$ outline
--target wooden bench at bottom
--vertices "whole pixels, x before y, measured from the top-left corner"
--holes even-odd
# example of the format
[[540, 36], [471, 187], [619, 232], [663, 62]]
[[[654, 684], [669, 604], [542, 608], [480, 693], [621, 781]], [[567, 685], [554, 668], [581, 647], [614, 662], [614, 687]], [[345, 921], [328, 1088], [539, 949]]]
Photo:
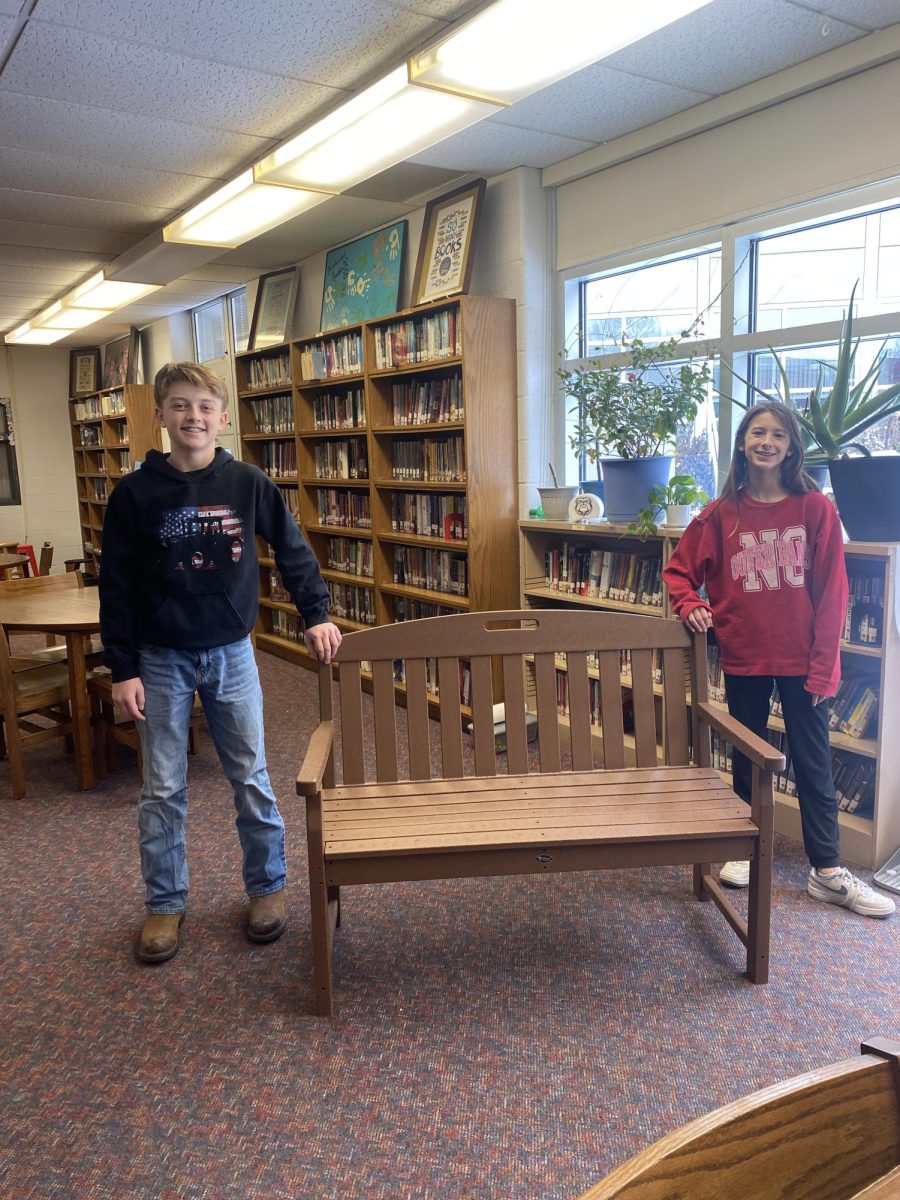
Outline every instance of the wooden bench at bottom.
[[[460, 614], [383, 626], [347, 635], [338, 651], [342, 782], [336, 786], [336, 730], [330, 666], [319, 669], [321, 723], [314, 732], [296, 784], [306, 798], [316, 1010], [329, 1015], [333, 1008], [332, 945], [340, 917], [340, 885], [691, 863], [695, 896], [713, 900], [746, 948], [748, 977], [757, 984], [767, 981], [772, 858], [773, 774], [785, 761], [772, 747], [708, 703], [705, 638], [689, 635], [680, 623], [626, 614], [532, 610]], [[753, 803], [745, 806], [711, 766], [709, 729], [713, 728], [747, 755], [753, 766]], [[711, 873], [710, 863], [742, 858], [751, 861], [747, 919], [738, 912]], [[631, 651], [635, 767], [626, 767], [620, 650]], [[566, 657], [570, 770], [563, 770], [557, 680], [561, 653]], [[492, 710], [498, 682], [504, 690], [507, 774], [498, 774]], [[471, 678], [471, 774], [466, 776], [459, 699], [460, 679]], [[436, 678], [441, 694], [439, 748], [431, 747], [428, 678]], [[538, 771], [530, 770], [525, 699], [537, 715]], [[658, 730], [652, 677], [656, 650], [662, 651], [663, 699]], [[373, 720], [364, 715], [363, 665], [371, 678]], [[592, 730], [600, 716], [603, 764], [595, 764]], [[405, 705], [400, 720], [395, 702], [395, 680], [402, 675]], [[686, 665], [694, 703], [686, 703]]]

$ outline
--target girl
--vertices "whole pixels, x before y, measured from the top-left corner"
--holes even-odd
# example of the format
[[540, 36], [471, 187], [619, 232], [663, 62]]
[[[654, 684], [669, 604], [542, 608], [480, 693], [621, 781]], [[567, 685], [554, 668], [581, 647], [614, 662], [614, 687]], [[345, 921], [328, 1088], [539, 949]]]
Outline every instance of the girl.
[[[719, 644], [729, 713], [765, 739], [773, 681], [777, 684], [796, 780], [804, 844], [811, 866], [806, 889], [814, 899], [842, 906], [871, 917], [886, 917], [894, 911], [895, 903], [840, 867], [837, 803], [831, 774], [827, 698], [835, 696], [840, 677], [839, 647], [848, 596], [841, 527], [834, 507], [803, 468], [803, 447], [800, 426], [791, 408], [775, 401], [753, 404], [737, 429], [731, 466], [720, 497], [707, 506], [688, 526], [664, 573], [675, 613], [691, 631], [703, 632], [713, 627]], [[736, 792], [749, 804], [751, 772], [747, 758], [733, 750], [733, 779]], [[734, 887], [748, 886], [749, 862], [731, 862], [721, 868], [720, 881]], [[698, 594], [704, 584], [708, 601]]]

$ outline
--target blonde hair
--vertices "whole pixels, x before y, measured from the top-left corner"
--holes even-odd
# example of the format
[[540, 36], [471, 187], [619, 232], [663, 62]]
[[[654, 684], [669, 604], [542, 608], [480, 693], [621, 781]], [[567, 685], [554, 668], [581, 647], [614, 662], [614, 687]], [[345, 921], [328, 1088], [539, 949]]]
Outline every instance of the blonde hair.
[[166, 363], [156, 374], [154, 382], [154, 395], [156, 407], [160, 410], [166, 397], [176, 383], [185, 383], [204, 389], [220, 399], [223, 410], [227, 410], [229, 399], [225, 382], [219, 375], [200, 364], [193, 362]]

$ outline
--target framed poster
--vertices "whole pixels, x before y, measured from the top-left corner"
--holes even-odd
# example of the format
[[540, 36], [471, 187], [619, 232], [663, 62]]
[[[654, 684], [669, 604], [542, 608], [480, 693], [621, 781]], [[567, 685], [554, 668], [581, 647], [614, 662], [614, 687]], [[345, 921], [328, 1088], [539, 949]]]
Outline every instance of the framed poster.
[[473, 263], [473, 249], [486, 182], [482, 177], [430, 202], [426, 207], [422, 234], [409, 304], [414, 305], [468, 291]]
[[322, 332], [391, 314], [397, 310], [400, 279], [407, 225], [406, 219], [329, 251], [326, 260], [320, 328]]
[[248, 350], [258, 350], [284, 342], [288, 337], [299, 285], [299, 266], [293, 266], [262, 275], [259, 279], [248, 340]]
[[129, 335], [111, 342], [107, 343], [104, 350], [102, 384], [104, 390], [123, 386], [129, 381], [128, 374], [130, 351], [133, 338]]
[[71, 398], [95, 392], [100, 389], [101, 372], [100, 352], [98, 348], [72, 350], [70, 354], [70, 379], [69, 392]]

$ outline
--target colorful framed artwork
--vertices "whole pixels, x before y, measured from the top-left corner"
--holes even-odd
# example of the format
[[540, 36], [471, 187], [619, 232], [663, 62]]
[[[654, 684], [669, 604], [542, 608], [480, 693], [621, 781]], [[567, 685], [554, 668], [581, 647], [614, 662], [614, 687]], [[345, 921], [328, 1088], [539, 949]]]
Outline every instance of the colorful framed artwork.
[[128, 374], [130, 351], [133, 338], [129, 335], [106, 344], [104, 351], [103, 363], [102, 388], [109, 389], [124, 386], [128, 379]]
[[326, 260], [320, 327], [322, 332], [388, 315], [397, 310], [407, 222], [404, 220], [329, 251]]
[[485, 179], [479, 178], [428, 203], [426, 207], [422, 234], [410, 298], [412, 306], [468, 291], [473, 263], [473, 250], [486, 183]]
[[248, 350], [259, 350], [285, 342], [289, 333], [299, 287], [300, 270], [298, 266], [292, 266], [262, 275], [259, 279], [248, 340]]
[[101, 367], [100, 352], [98, 348], [81, 348], [70, 352], [70, 378], [69, 393], [71, 398], [92, 393], [99, 390], [101, 377]]

